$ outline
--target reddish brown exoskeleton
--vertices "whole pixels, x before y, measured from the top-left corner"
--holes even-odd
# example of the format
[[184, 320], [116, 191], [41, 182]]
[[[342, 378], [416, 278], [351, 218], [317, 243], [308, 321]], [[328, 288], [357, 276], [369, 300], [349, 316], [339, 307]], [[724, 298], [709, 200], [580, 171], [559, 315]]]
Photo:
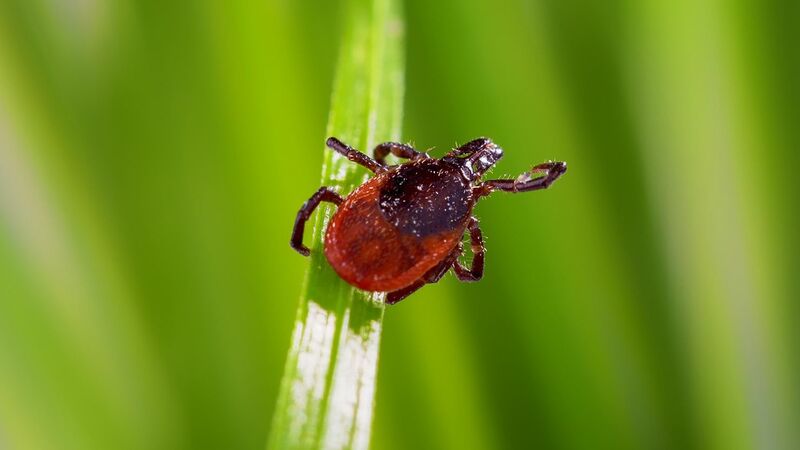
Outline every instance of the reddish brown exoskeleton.
[[[322, 187], [303, 205], [297, 215], [291, 240], [291, 247], [306, 256], [311, 252], [302, 243], [305, 222], [321, 201], [328, 201], [338, 206], [325, 231], [324, 254], [334, 269], [345, 281], [362, 290], [388, 292], [386, 303], [393, 304], [403, 299], [427, 283], [436, 283], [451, 267], [461, 281], [477, 281], [482, 277], [484, 268], [484, 247], [478, 220], [470, 214], [479, 199], [497, 190], [515, 193], [547, 188], [568, 169], [565, 162], [549, 162], [538, 165], [514, 179], [481, 180], [482, 176], [504, 155], [502, 149], [486, 138], [479, 138], [453, 150], [440, 159], [434, 158], [407, 145], [391, 142], [380, 144], [374, 150], [374, 159], [332, 137], [327, 140], [327, 146], [376, 174], [344, 198], [328, 187]], [[465, 267], [457, 260], [463, 251], [461, 239], [467, 229], [470, 234], [473, 259], [470, 269]], [[383, 160], [389, 153], [411, 161], [395, 166], [387, 166]], [[535, 172], [543, 175], [534, 178]]]

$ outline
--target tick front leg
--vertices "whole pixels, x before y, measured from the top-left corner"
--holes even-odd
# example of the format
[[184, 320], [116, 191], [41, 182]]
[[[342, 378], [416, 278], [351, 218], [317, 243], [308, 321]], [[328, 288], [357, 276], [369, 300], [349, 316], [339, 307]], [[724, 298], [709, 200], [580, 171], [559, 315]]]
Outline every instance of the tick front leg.
[[329, 137], [326, 142], [326, 145], [330, 148], [346, 157], [351, 161], [363, 166], [375, 173], [379, 173], [385, 171], [386, 169], [384, 165], [374, 160], [367, 155], [343, 143], [335, 137]]
[[307, 256], [310, 254], [310, 250], [302, 244], [305, 224], [313, 212], [323, 200], [332, 203], [338, 206], [343, 202], [343, 198], [339, 194], [327, 187], [322, 187], [312, 195], [303, 205], [298, 212], [296, 218], [290, 243], [290, 246], [302, 255]]
[[453, 263], [453, 268], [457, 278], [461, 281], [471, 282], [480, 280], [483, 276], [484, 266], [485, 248], [478, 220], [472, 216], [468, 224], [468, 229], [470, 233], [471, 243], [471, 248], [473, 255], [472, 266], [468, 269], [461, 265], [461, 264], [456, 258]]
[[377, 145], [373, 151], [373, 157], [380, 165], [385, 165], [385, 157], [390, 153], [397, 157], [414, 160], [429, 157], [426, 153], [420, 152], [408, 145], [394, 142], [388, 142]]
[[[482, 183], [478, 190], [478, 196], [484, 196], [496, 190], [516, 193], [544, 189], [546, 189], [567, 171], [567, 166], [565, 162], [548, 162], [533, 167], [530, 172], [525, 172], [515, 179], [504, 179], [488, 180]], [[532, 178], [532, 173], [544, 173], [544, 175], [536, 178]]]

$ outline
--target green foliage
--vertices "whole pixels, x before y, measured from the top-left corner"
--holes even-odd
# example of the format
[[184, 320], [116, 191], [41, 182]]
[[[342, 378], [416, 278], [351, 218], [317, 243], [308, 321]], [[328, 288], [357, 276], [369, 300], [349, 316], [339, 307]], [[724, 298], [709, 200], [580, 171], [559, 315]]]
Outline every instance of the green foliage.
[[[381, 314], [379, 305], [356, 298], [330, 273], [318, 250], [319, 229], [330, 209], [323, 207], [305, 242], [316, 246], [306, 289], [300, 283], [310, 264], [287, 246], [296, 210], [320, 184], [318, 169], [339, 164], [323, 146], [326, 120], [341, 138], [367, 152], [375, 141], [397, 136], [399, 117], [381, 109], [398, 107], [400, 90], [362, 82], [359, 103], [340, 93], [357, 66], [393, 79], [371, 51], [339, 57], [355, 63], [334, 71], [341, 45], [375, 33], [386, 18], [366, 3], [303, 1], [4, 0], [0, 2], [0, 449], [262, 449], [274, 423], [286, 423], [293, 398], [280, 392], [285, 367], [298, 368], [291, 355], [293, 327], [314, 310], [332, 317], [337, 366], [346, 369], [342, 351], [349, 342], [363, 343], [371, 324], [382, 327], [371, 442], [373, 450], [440, 449], [800, 449], [799, 351], [800, 179], [792, 173], [800, 164], [799, 2], [782, 0], [636, 1], [405, 0], [407, 90], [402, 139], [439, 155], [453, 145], [485, 134], [505, 148], [505, 157], [491, 176], [515, 175], [546, 159], [566, 160], [571, 170], [550, 190], [521, 195], [495, 194], [477, 206], [488, 247], [486, 276], [480, 283], [460, 284], [448, 276]], [[294, 403], [319, 414], [304, 436], [318, 442], [340, 417], [330, 415], [341, 403], [330, 380], [347, 378], [324, 368], [325, 403]], [[332, 184], [344, 193], [366, 173], [348, 163], [346, 176]], [[338, 87], [334, 108], [355, 108], [329, 118], [332, 81]], [[370, 109], [388, 120], [364, 121], [363, 111]], [[318, 291], [329, 284], [343, 291]]]
[[[334, 207], [322, 204], [310, 239], [312, 252], [274, 420], [269, 449], [315, 448], [364, 449], [368, 447], [372, 420], [379, 347], [384, 309], [384, 294], [359, 292], [339, 278], [328, 264], [322, 252], [324, 230]], [[400, 139], [404, 75], [402, 21], [396, 0], [349, 0], [345, 15], [341, 47], [327, 133], [359, 149], [370, 149], [380, 142]], [[326, 148], [321, 183], [345, 194], [365, 180], [365, 170], [338, 154]]]

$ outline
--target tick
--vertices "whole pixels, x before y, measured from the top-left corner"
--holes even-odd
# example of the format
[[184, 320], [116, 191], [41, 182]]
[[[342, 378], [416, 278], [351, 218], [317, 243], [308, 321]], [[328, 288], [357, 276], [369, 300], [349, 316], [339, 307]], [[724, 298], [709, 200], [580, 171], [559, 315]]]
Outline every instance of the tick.
[[[488, 138], [479, 138], [451, 151], [441, 158], [434, 158], [407, 145], [391, 142], [379, 144], [373, 151], [374, 159], [343, 143], [332, 136], [327, 141], [328, 147], [376, 174], [344, 198], [329, 187], [322, 187], [303, 204], [296, 217], [290, 245], [302, 255], [309, 256], [310, 250], [302, 244], [305, 223], [323, 200], [339, 207], [330, 219], [324, 236], [324, 252], [328, 261], [341, 278], [357, 288], [368, 291], [387, 292], [386, 302], [393, 305], [428, 283], [436, 283], [451, 267], [459, 280], [468, 282], [480, 280], [483, 276], [485, 249], [478, 220], [471, 213], [477, 201], [495, 191], [516, 193], [545, 189], [567, 171], [565, 162], [547, 162], [536, 166], [514, 179], [481, 180], [483, 176], [503, 155], [503, 150]], [[458, 259], [463, 253], [462, 236], [469, 231], [473, 260], [468, 269]], [[384, 159], [389, 153], [409, 161], [399, 165], [387, 166]]]

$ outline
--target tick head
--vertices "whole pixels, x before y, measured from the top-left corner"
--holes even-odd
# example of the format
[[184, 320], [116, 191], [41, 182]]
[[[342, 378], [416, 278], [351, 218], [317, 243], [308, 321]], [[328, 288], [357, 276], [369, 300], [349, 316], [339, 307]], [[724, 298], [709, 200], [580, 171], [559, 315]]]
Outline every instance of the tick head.
[[487, 139], [487, 142], [477, 151], [472, 155], [466, 159], [474, 175], [474, 179], [477, 179], [481, 177], [497, 163], [503, 156], [503, 149]]

